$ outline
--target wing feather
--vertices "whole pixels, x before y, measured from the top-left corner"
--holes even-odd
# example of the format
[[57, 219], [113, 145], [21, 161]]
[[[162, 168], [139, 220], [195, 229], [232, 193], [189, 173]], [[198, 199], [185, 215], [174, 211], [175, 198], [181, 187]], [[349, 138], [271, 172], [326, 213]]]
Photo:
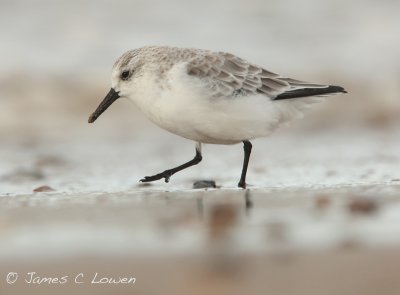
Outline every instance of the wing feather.
[[234, 55], [229, 53], [219, 52], [203, 51], [202, 54], [192, 55], [193, 58], [189, 60], [187, 66], [188, 74], [202, 79], [207, 82], [214, 91], [214, 97], [225, 96], [227, 97], [240, 95], [263, 94], [272, 99], [290, 98], [311, 96], [324, 95], [332, 93], [343, 92], [343, 88], [331, 87], [328, 85], [319, 85], [281, 76], [275, 73], [271, 72]]

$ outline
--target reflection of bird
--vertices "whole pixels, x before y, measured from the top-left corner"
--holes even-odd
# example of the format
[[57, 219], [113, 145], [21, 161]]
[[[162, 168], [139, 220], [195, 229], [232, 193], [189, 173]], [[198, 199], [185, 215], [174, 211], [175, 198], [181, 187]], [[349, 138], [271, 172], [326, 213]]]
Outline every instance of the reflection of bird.
[[341, 87], [337, 86], [313, 84], [280, 76], [229, 53], [169, 47], [150, 46], [128, 51], [117, 60], [112, 71], [112, 87], [110, 91], [89, 119], [89, 123], [94, 122], [116, 99], [123, 97], [131, 99], [150, 120], [162, 128], [196, 142], [196, 155], [192, 160], [182, 165], [152, 176], [146, 176], [140, 181], [147, 182], [164, 178], [167, 183], [173, 174], [188, 167], [199, 163], [202, 159], [201, 150], [201, 143], [220, 144], [232, 144], [244, 142], [244, 162], [239, 187], [246, 188], [245, 178], [252, 146], [249, 140], [268, 135], [281, 124], [303, 115], [303, 111], [312, 104], [321, 100], [320, 96], [347, 92]]

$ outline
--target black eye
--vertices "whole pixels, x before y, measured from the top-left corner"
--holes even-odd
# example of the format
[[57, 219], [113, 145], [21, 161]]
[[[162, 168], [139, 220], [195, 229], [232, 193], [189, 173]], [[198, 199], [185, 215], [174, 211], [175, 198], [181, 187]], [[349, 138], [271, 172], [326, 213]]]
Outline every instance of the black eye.
[[127, 80], [129, 78], [130, 72], [129, 71], [125, 71], [121, 73], [121, 79], [123, 80]]

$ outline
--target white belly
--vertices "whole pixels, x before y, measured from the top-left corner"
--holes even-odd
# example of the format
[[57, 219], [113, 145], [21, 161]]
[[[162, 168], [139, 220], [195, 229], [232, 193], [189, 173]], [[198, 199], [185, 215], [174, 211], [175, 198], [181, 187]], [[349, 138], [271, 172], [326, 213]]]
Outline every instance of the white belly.
[[207, 92], [200, 80], [179, 71], [175, 71], [170, 74], [169, 84], [161, 86], [156, 83], [152, 85], [148, 83], [139, 99], [132, 99], [150, 120], [162, 128], [185, 138], [198, 142], [216, 144], [232, 144], [268, 135], [281, 124], [297, 117], [301, 117], [308, 105], [319, 100], [315, 98], [306, 98], [276, 101], [272, 101], [264, 95], [213, 98], [207, 97]]

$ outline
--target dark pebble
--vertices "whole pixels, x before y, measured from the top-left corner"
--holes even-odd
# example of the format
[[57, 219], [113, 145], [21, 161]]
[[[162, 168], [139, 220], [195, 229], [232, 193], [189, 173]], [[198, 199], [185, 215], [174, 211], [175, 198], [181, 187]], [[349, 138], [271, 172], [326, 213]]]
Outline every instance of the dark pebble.
[[348, 204], [348, 208], [351, 213], [356, 214], [370, 214], [375, 212], [378, 208], [378, 206], [376, 202], [372, 200], [368, 199], [354, 199]]
[[216, 188], [216, 184], [215, 181], [211, 180], [201, 180], [193, 183], [193, 188], [195, 189], [212, 188]]
[[41, 186], [34, 189], [33, 192], [50, 192], [55, 191], [54, 189], [49, 186], [45, 185], [43, 186]]

